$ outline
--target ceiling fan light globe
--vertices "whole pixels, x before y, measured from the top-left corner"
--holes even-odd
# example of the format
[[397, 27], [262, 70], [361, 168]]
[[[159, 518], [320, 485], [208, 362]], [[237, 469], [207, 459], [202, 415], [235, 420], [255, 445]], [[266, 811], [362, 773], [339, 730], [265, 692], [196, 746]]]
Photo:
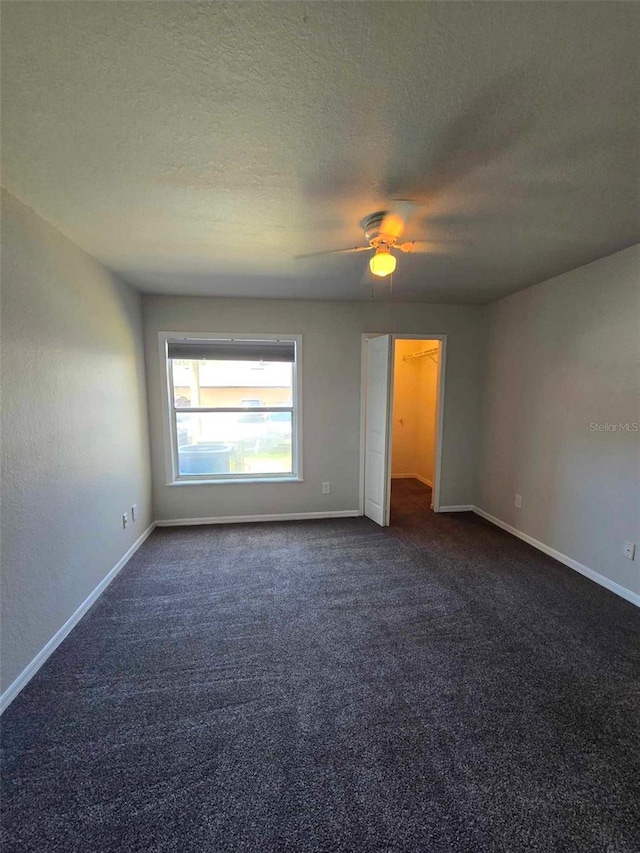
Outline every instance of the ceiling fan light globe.
[[369, 265], [372, 274], [381, 277], [389, 276], [396, 268], [396, 258], [387, 250], [380, 250], [379, 248], [370, 260]]

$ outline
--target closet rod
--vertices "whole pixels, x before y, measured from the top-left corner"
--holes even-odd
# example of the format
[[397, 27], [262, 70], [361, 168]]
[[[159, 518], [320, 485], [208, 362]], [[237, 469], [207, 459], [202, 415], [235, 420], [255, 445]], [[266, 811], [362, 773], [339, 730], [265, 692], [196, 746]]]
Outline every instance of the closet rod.
[[403, 360], [407, 361], [420, 358], [437, 356], [440, 348], [436, 347], [430, 349], [421, 351], [403, 356]]

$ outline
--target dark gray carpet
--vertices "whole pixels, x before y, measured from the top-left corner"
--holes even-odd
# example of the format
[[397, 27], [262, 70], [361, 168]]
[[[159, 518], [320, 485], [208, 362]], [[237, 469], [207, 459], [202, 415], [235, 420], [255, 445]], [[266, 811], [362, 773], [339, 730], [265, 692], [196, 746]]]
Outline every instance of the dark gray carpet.
[[394, 527], [384, 531], [365, 519], [157, 530], [4, 715], [3, 851], [456, 851], [546, 851], [630, 853], [640, 850], [639, 684], [640, 614], [631, 605], [473, 515], [436, 516], [428, 511], [429, 492], [416, 481], [394, 481]]

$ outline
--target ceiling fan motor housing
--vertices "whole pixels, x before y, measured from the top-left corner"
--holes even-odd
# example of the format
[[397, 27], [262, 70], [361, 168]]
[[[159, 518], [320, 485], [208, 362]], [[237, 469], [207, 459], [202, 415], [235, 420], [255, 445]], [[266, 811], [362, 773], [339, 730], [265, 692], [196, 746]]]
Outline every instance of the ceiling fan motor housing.
[[396, 242], [397, 238], [392, 235], [384, 234], [380, 229], [384, 218], [388, 215], [388, 211], [379, 211], [364, 218], [361, 222], [361, 227], [363, 228], [366, 238], [372, 247], [376, 248], [380, 245], [393, 246]]

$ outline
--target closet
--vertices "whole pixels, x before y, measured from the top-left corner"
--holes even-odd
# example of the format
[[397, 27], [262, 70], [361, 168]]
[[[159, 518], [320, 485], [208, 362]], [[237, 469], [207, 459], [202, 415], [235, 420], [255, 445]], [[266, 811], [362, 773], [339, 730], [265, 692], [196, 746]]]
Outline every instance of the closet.
[[394, 341], [393, 378], [391, 469], [392, 478], [414, 478], [432, 488], [435, 470], [439, 363], [440, 353], [440, 342], [436, 340], [412, 340], [398, 339]]

